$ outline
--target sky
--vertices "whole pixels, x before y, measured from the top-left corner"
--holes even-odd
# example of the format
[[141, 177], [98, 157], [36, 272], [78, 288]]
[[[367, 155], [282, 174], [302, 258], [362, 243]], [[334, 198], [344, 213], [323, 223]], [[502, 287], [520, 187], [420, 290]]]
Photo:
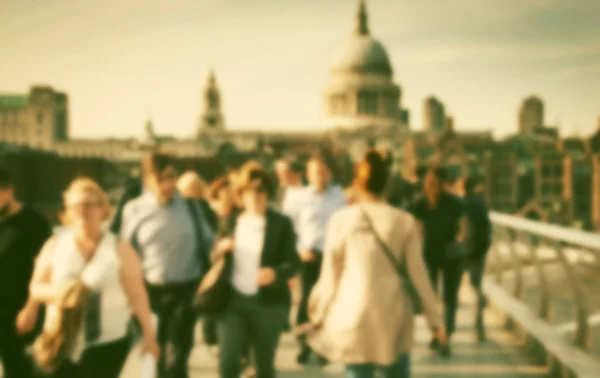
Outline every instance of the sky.
[[[193, 136], [202, 107], [202, 91], [211, 68], [215, 70], [221, 92], [227, 128], [233, 129], [298, 130], [323, 128], [323, 90], [335, 52], [353, 31], [357, 0], [115, 0], [93, 1], [69, 0], [0, 0], [0, 93], [26, 93], [33, 84], [46, 84], [69, 94], [71, 135], [76, 138], [140, 136], [147, 118], [152, 118], [157, 134]], [[422, 129], [422, 101], [431, 94], [442, 100], [459, 130], [492, 130], [498, 137], [516, 131], [518, 106], [525, 97], [534, 94], [545, 100], [547, 125], [558, 125], [564, 135], [588, 135], [596, 129], [600, 112], [600, 0], [367, 0], [371, 33], [386, 47], [394, 69], [394, 79], [403, 89], [402, 105], [411, 111], [411, 128]]]

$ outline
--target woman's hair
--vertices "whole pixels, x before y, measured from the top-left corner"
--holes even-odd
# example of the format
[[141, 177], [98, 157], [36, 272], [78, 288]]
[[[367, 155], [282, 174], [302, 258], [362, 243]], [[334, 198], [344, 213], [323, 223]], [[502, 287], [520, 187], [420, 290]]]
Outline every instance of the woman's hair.
[[207, 198], [211, 200], [215, 200], [218, 199], [219, 193], [224, 189], [230, 186], [230, 181], [227, 176], [222, 176], [213, 181], [209, 187], [207, 191]]
[[250, 161], [243, 165], [241, 169], [238, 185], [236, 189], [239, 194], [240, 194], [247, 190], [251, 189], [264, 191], [270, 197], [273, 193], [273, 185], [270, 177], [261, 164], [255, 161]]
[[429, 168], [429, 172], [438, 180], [439, 184], [443, 185], [447, 183], [448, 183], [449, 179], [448, 175], [446, 171], [443, 167], [437, 166]]
[[[110, 200], [106, 192], [93, 179], [83, 177], [74, 179], [63, 194], [63, 201], [66, 209], [69, 197], [77, 193], [90, 193], [97, 197], [97, 200], [104, 211], [103, 221], [110, 218], [112, 212]], [[61, 223], [64, 225], [69, 225], [72, 221], [66, 211], [61, 214]]]
[[389, 174], [387, 163], [380, 153], [374, 150], [369, 150], [358, 163], [355, 168], [354, 184], [357, 189], [379, 196], [382, 195], [386, 188], [388, 180]]
[[179, 177], [177, 184], [178, 191], [180, 192], [183, 197], [197, 199], [204, 198], [206, 191], [206, 184], [198, 174], [192, 170], [187, 171]]

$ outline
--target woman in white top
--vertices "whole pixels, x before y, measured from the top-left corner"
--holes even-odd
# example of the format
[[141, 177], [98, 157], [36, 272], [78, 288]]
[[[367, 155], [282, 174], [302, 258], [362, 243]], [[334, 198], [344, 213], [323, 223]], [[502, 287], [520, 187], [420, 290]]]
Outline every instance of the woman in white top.
[[274, 361], [280, 335], [284, 329], [287, 320], [289, 297], [290, 293], [286, 282], [296, 273], [299, 263], [295, 242], [295, 235], [291, 220], [282, 214], [268, 208], [268, 198], [272, 189], [268, 174], [254, 162], [251, 166], [242, 167], [239, 188], [243, 210], [234, 223], [234, 234], [232, 238], [226, 238], [217, 243], [213, 257], [218, 258], [224, 253], [233, 253], [232, 296], [226, 310], [219, 316], [220, 378], [239, 378], [241, 373], [241, 361], [249, 343], [253, 351], [257, 378], [274, 378], [276, 374]]
[[68, 227], [48, 240], [37, 259], [30, 287], [30, 298], [17, 318], [17, 327], [21, 333], [26, 333], [34, 327], [40, 304], [46, 304], [46, 315], [44, 330], [50, 330], [56, 327], [56, 321], [60, 319], [58, 301], [63, 295], [64, 289], [76, 280], [92, 293], [92, 299], [88, 304], [83, 327], [79, 332], [73, 349], [52, 376], [70, 378], [89, 377], [118, 378], [130, 348], [130, 342], [127, 336], [127, 326], [131, 309], [143, 328], [143, 349], [158, 358], [159, 350], [155, 336], [148, 299], [143, 283], [141, 267], [137, 254], [129, 243], [118, 240], [114, 234], [104, 230], [103, 223], [109, 218], [110, 204], [106, 193], [92, 179], [80, 178], [74, 180], [64, 194], [65, 213], [63, 221]]

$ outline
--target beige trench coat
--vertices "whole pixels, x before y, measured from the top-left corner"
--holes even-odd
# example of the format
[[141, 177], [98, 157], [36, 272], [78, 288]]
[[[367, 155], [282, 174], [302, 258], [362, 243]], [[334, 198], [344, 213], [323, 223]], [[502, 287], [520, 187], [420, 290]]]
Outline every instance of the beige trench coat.
[[348, 364], [371, 363], [384, 366], [393, 364], [401, 354], [410, 351], [413, 340], [413, 317], [411, 301], [404, 289], [399, 276], [377, 243], [362, 214], [360, 206], [366, 211], [382, 240], [387, 243], [398, 262], [405, 263], [410, 277], [422, 301], [426, 318], [432, 327], [441, 326], [442, 320], [436, 306], [436, 299], [422, 257], [421, 239], [415, 219], [408, 213], [381, 202], [362, 202], [340, 210], [332, 216], [328, 226], [324, 251], [324, 259], [320, 277], [309, 298], [309, 313], [311, 321], [322, 326], [307, 335], [307, 342], [315, 352], [331, 360]]

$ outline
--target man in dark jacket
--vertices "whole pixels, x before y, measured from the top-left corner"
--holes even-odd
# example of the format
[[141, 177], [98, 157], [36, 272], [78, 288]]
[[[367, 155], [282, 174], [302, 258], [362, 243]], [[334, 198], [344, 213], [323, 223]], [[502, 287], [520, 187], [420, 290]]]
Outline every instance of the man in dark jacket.
[[483, 324], [483, 309], [486, 305], [486, 300], [481, 289], [481, 284], [484, 271], [487, 253], [491, 244], [492, 228], [487, 205], [483, 196], [484, 186], [481, 179], [475, 176], [467, 178], [465, 185], [464, 207], [468, 221], [467, 246], [469, 250], [471, 283], [478, 293], [477, 319], [476, 324], [479, 341], [485, 340], [485, 332]]

